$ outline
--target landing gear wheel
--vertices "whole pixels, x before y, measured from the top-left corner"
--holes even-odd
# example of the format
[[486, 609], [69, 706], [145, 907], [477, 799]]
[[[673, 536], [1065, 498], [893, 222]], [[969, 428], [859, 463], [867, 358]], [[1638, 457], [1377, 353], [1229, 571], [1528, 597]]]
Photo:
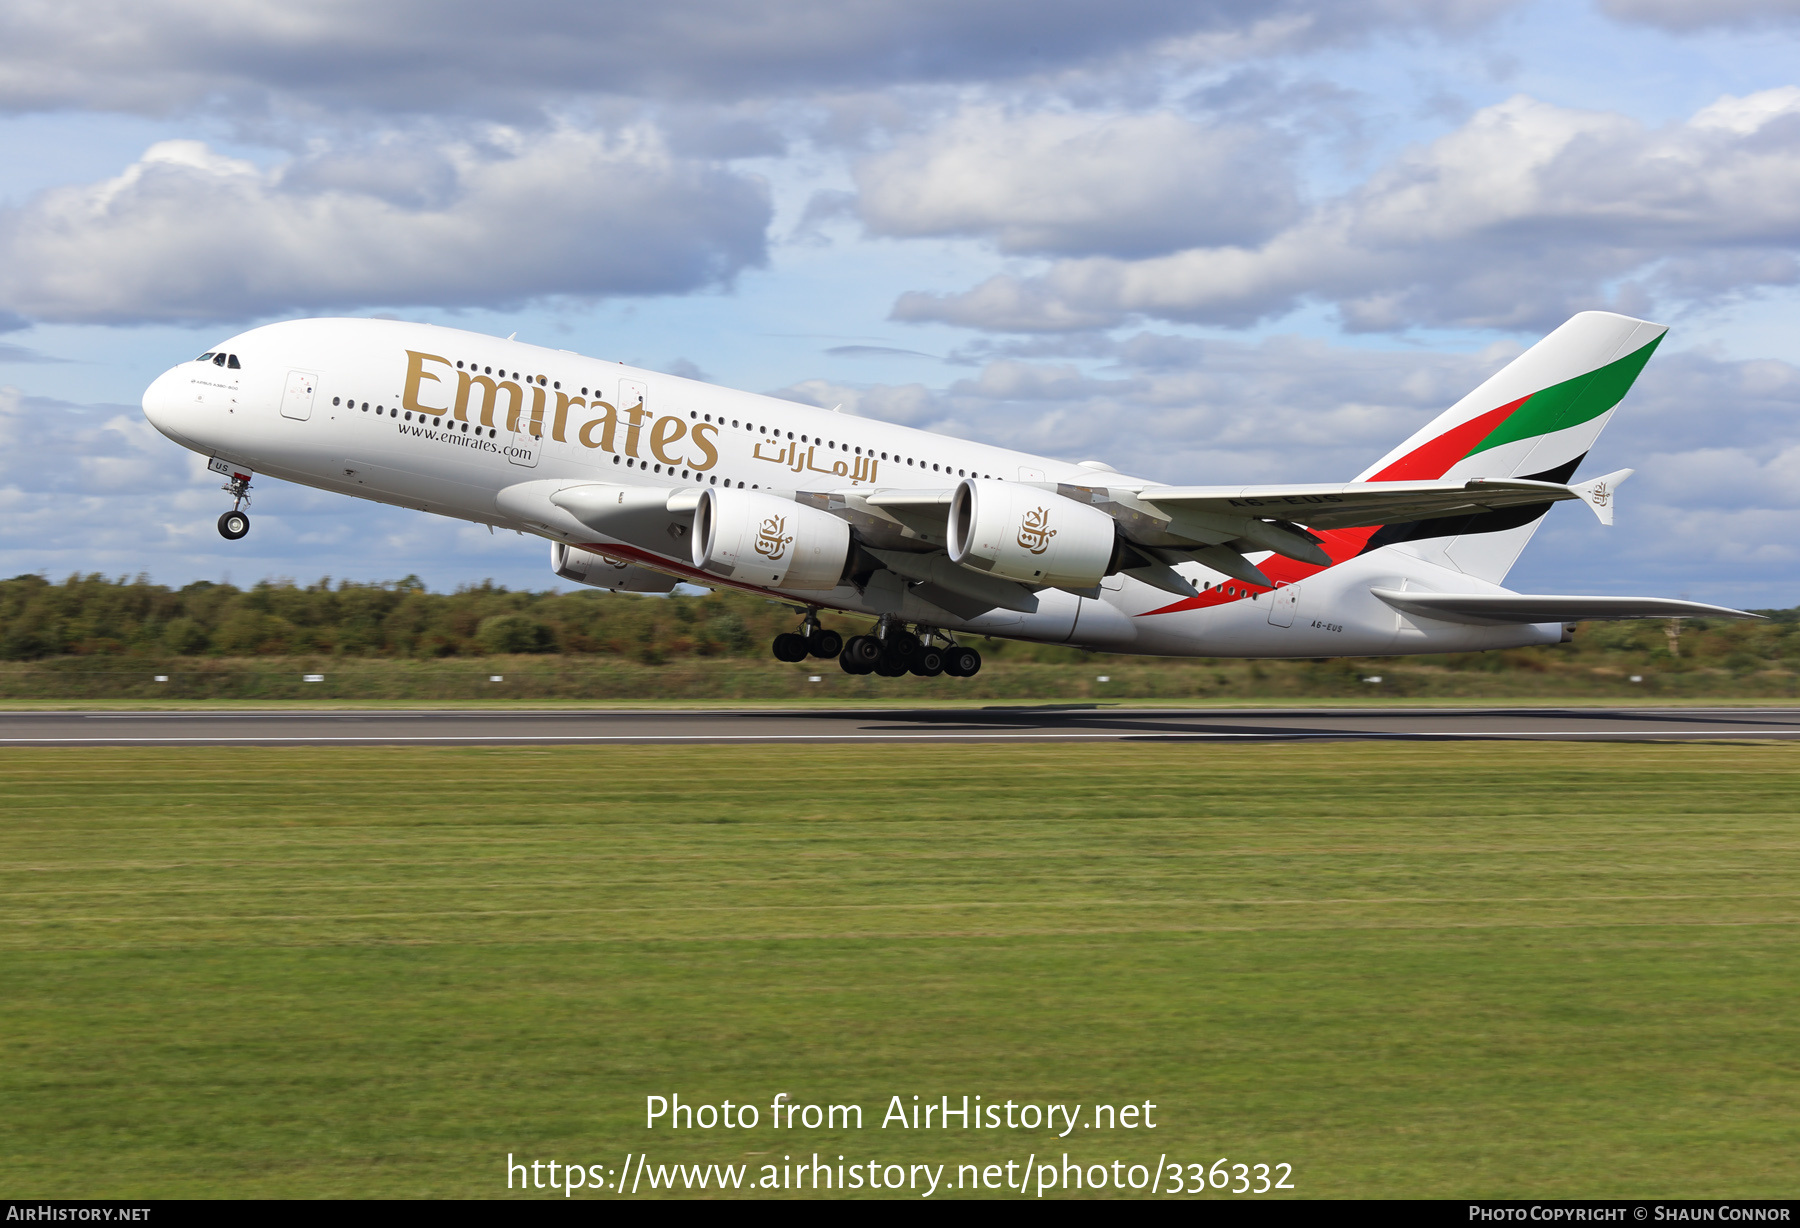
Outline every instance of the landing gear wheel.
[[978, 673], [981, 667], [981, 658], [979, 653], [971, 648], [955, 646], [945, 652], [945, 673], [958, 677], [971, 677]]
[[875, 674], [885, 677], [900, 677], [905, 675], [910, 671], [907, 663], [903, 662], [888, 654], [883, 654], [879, 662], [874, 669]]
[[885, 655], [904, 666], [909, 666], [919, 652], [921, 645], [917, 636], [903, 628], [893, 627], [882, 642]]
[[914, 659], [910, 668], [914, 675], [924, 677], [935, 677], [945, 672], [945, 656], [944, 651], [933, 647], [926, 647], [921, 650]]
[[870, 637], [858, 635], [846, 642], [839, 659], [844, 672], [852, 674], [871, 674], [882, 658], [879, 642]]
[[808, 640], [809, 650], [813, 656], [823, 659], [833, 658], [840, 655], [844, 647], [843, 637], [836, 631], [821, 628], [815, 631]]
[[248, 514], [238, 510], [224, 512], [219, 518], [217, 524], [221, 536], [228, 540], [238, 540], [244, 537], [249, 530], [249, 519]]
[[808, 642], [806, 638], [794, 633], [783, 633], [775, 637], [772, 647], [773, 653], [777, 660], [790, 663], [796, 663], [804, 660], [808, 653]]
[[880, 642], [871, 636], [859, 635], [851, 638], [845, 645], [844, 653], [856, 664], [863, 668], [864, 672], [872, 671], [882, 658]]

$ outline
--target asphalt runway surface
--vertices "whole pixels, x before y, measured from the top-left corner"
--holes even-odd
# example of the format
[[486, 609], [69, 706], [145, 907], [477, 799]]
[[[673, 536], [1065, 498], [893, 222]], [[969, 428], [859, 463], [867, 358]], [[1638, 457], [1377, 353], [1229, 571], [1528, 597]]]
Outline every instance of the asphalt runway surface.
[[1587, 708], [1187, 709], [1066, 704], [969, 709], [603, 710], [447, 710], [78, 712], [0, 712], [0, 746], [245, 745], [486, 745], [935, 742], [939, 743], [1137, 741], [1565, 740], [1596, 741], [1787, 739], [1800, 737], [1800, 708]]

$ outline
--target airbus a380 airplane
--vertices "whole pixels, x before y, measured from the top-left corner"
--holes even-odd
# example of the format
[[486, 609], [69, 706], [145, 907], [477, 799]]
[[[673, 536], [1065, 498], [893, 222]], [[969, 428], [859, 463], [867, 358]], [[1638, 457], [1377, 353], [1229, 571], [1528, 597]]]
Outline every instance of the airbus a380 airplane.
[[[143, 395], [145, 415], [164, 435], [206, 457], [235, 501], [218, 526], [233, 541], [248, 532], [247, 491], [255, 474], [547, 538], [558, 577], [615, 591], [668, 592], [678, 581], [735, 587], [793, 605], [803, 624], [773, 643], [779, 660], [836, 656], [848, 673], [974, 675], [981, 659], [958, 632], [1064, 644], [1105, 652], [1179, 656], [1316, 657], [1459, 652], [1561, 642], [1577, 620], [1751, 616], [1740, 611], [1674, 599], [1515, 595], [1500, 583], [1554, 502], [1579, 499], [1610, 525], [1616, 490], [1631, 469], [1571, 484], [1575, 470], [1665, 333], [1663, 325], [1589, 311], [1570, 320], [1348, 483], [1217, 487], [1170, 485], [1124, 475], [1099, 460], [1069, 463], [468, 332], [396, 321], [318, 318], [256, 327], [161, 375]], [[875, 617], [874, 632], [844, 641], [817, 621], [821, 608]]]

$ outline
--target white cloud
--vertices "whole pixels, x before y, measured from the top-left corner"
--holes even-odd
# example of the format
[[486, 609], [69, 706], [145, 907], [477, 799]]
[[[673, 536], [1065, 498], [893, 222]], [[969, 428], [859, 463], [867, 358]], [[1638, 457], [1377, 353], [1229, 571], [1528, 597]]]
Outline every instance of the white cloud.
[[1800, 0], [1599, 0], [1602, 10], [1616, 19], [1655, 26], [1673, 32], [1687, 32], [1712, 27], [1749, 27], [1787, 22], [1800, 22]]
[[1149, 52], [1208, 60], [1354, 42], [1385, 29], [1466, 32], [1516, 0], [1145, 0], [1105, 6], [1086, 0], [803, 0], [517, 1], [502, 6], [480, 0], [319, 0], [62, 0], [0, 6], [0, 110], [79, 108], [161, 113], [217, 103], [237, 114], [294, 101], [331, 110], [515, 115], [536, 110], [546, 99], [609, 95], [694, 101], [797, 96], [820, 90], [878, 89], [898, 83], [986, 81], [1057, 72]]
[[889, 151], [863, 160], [856, 169], [858, 212], [872, 233], [901, 237], [952, 235], [990, 237], [1002, 251], [1143, 256], [1196, 246], [1258, 242], [1294, 219], [1298, 210], [1286, 137], [1263, 126], [1199, 124], [1166, 112], [1112, 117], [1050, 112], [1012, 116], [995, 107], [971, 107], [932, 131], [905, 136]]
[[412, 147], [394, 140], [361, 150], [323, 151], [271, 170], [219, 155], [198, 141], [158, 143], [125, 172], [105, 182], [53, 189], [0, 214], [0, 306], [42, 321], [236, 320], [282, 312], [368, 305], [490, 306], [542, 297], [675, 293], [726, 284], [743, 268], [762, 263], [771, 205], [761, 180], [672, 155], [648, 127], [608, 135], [563, 128], [527, 134], [494, 128], [483, 141]]
[[997, 356], [972, 375], [937, 390], [918, 384], [867, 386], [812, 379], [780, 391], [780, 396], [867, 416], [1071, 459], [1101, 458], [1123, 471], [1170, 481], [1328, 480], [1353, 474], [1514, 356], [1519, 347], [1503, 342], [1476, 354], [1442, 355], [1355, 349], [1281, 336], [1250, 345], [1146, 333], [1109, 346], [1112, 364], [1093, 373], [1069, 362]]
[[896, 302], [894, 316], [1009, 332], [1104, 327], [1138, 316], [1242, 325], [1284, 313], [1310, 301], [1330, 302], [1352, 330], [1391, 330], [1415, 325], [1546, 329], [1580, 308], [1605, 305], [1636, 312], [1800, 280], [1800, 89], [1785, 87], [1709, 105], [1687, 122], [1653, 130], [1623, 115], [1563, 108], [1521, 96], [1481, 111], [1457, 131], [1395, 159], [1352, 192], [1326, 202], [1261, 244], [1203, 246], [1143, 260], [1091, 257], [1059, 260], [1040, 276], [999, 275], [961, 295], [906, 294]]

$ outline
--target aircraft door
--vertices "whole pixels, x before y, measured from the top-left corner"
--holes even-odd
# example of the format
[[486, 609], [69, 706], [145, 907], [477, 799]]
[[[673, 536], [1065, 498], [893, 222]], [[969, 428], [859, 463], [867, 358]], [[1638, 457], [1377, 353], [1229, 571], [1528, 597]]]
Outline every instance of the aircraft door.
[[509, 446], [505, 449], [508, 460], [513, 464], [522, 467], [535, 467], [543, 449], [543, 438], [532, 433], [535, 426], [540, 432], [543, 428], [541, 423], [535, 423], [522, 412], [517, 421], [517, 429], [511, 432]]
[[617, 406], [634, 435], [636, 425], [647, 425], [649, 417], [647, 401], [648, 391], [647, 385], [639, 381], [621, 379]]
[[317, 381], [314, 373], [303, 371], [289, 371], [281, 409], [282, 415], [297, 420], [309, 420]]
[[1270, 594], [1271, 600], [1268, 620], [1271, 625], [1290, 628], [1296, 615], [1299, 590], [1297, 586], [1289, 584], [1278, 587]]

